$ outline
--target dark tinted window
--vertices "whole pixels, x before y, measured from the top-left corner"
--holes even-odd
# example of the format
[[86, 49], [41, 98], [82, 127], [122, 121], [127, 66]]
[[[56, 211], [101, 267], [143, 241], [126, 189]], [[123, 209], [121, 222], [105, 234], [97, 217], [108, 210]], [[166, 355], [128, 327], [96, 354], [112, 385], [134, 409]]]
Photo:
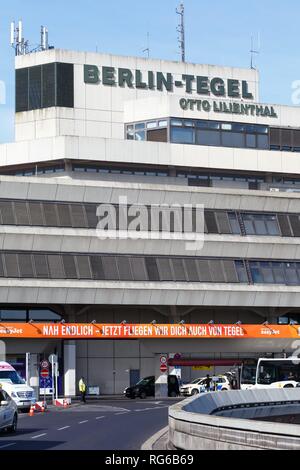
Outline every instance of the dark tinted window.
[[16, 112], [20, 112], [27, 111], [55, 106], [74, 108], [74, 68], [73, 64], [59, 63], [52, 63], [39, 66], [37, 66], [16, 70]]
[[190, 144], [194, 144], [195, 142], [195, 132], [193, 128], [181, 128], [173, 127], [171, 133], [171, 142], [175, 143]]
[[56, 64], [57, 68], [57, 106], [74, 108], [74, 68], [73, 64], [58, 63]]
[[52, 107], [56, 105], [55, 86], [55, 63], [50, 64], [46, 64], [42, 66], [42, 108]]
[[27, 111], [29, 107], [28, 103], [29, 97], [28, 83], [29, 83], [28, 79], [29, 69], [27, 68], [22, 68], [24, 69], [20, 69], [16, 70], [16, 112], [22, 112]]
[[42, 68], [41, 66], [37, 66], [35, 67], [30, 67], [29, 70], [29, 109], [31, 110], [40, 109], [42, 106]]

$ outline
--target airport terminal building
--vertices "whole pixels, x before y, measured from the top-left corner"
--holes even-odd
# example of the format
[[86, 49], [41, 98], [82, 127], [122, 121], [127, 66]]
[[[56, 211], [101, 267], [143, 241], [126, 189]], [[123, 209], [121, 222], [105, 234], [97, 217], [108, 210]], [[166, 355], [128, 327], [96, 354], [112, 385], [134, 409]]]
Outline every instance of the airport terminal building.
[[[55, 49], [16, 57], [16, 142], [0, 145], [0, 329], [7, 345], [7, 360], [20, 364], [27, 353], [31, 353], [30, 371], [31, 385], [38, 386], [40, 360], [52, 353], [58, 355], [64, 395], [75, 395], [79, 377], [84, 375], [89, 385], [98, 385], [102, 394], [118, 394], [138, 378], [160, 374], [160, 356], [167, 355], [173, 359], [172, 365], [180, 367], [183, 380], [203, 375], [196, 367], [206, 366], [216, 373], [225, 371], [230, 365], [262, 356], [292, 352], [294, 338], [299, 336], [300, 302], [300, 108], [261, 103], [259, 95], [259, 75], [257, 70], [182, 63]], [[141, 230], [141, 237], [100, 237], [97, 228], [106, 213], [99, 212], [99, 207], [114, 207], [119, 216], [134, 206], [151, 214], [151, 207], [161, 207], [160, 226], [149, 225], [149, 236]], [[127, 325], [211, 325], [203, 336], [150, 337], [117, 333], [99, 338], [92, 336], [95, 325]], [[187, 239], [174, 220], [186, 205], [193, 212], [195, 206], [204, 207], [204, 243], [201, 249], [187, 249]], [[38, 324], [59, 325], [85, 325], [74, 337], [34, 337], [18, 334], [17, 323], [32, 329]], [[259, 335], [243, 335], [243, 325], [255, 327]], [[232, 325], [225, 336], [218, 334], [220, 325]], [[164, 230], [163, 220], [169, 216], [171, 230]], [[286, 326], [295, 330], [295, 336], [284, 333]], [[188, 236], [198, 231], [193, 225]]]

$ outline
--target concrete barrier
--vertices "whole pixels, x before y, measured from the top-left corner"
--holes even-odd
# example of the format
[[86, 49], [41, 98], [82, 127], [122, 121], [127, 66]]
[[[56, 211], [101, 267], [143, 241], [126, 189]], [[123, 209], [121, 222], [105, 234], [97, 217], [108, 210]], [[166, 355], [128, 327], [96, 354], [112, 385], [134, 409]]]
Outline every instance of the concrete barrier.
[[186, 400], [169, 408], [169, 435], [170, 445], [176, 449], [189, 450], [252, 450], [259, 449], [300, 450], [300, 425], [295, 425], [260, 421], [257, 419], [272, 416], [281, 416], [295, 414], [300, 414], [300, 389], [270, 389], [266, 390], [235, 391], [206, 394]]

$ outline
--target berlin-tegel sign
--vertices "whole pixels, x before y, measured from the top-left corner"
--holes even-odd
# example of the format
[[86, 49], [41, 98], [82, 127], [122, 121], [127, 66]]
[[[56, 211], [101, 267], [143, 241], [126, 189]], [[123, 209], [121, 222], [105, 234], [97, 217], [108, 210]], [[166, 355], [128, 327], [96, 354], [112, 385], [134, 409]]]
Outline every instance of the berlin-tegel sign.
[[186, 338], [195, 339], [203, 339], [207, 338], [216, 339], [221, 338], [225, 339], [262, 338], [300, 338], [300, 326], [274, 325], [200, 325], [196, 324], [184, 325], [159, 325], [137, 324], [115, 325], [117, 324], [48, 324], [36, 323], [32, 324], [12, 323], [2, 323], [0, 327], [0, 338], [56, 339], [137, 339], [141, 338], [158, 339]]

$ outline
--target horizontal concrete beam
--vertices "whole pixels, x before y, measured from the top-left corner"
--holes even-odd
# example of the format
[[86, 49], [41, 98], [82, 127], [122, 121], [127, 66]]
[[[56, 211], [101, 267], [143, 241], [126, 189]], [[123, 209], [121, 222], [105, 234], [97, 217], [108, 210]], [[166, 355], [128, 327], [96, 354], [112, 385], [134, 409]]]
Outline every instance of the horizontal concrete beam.
[[300, 303], [300, 286], [255, 286], [232, 284], [216, 284], [153, 282], [127, 282], [93, 281], [37, 280], [0, 279], [0, 297], [2, 303], [38, 304], [105, 305], [142, 305], [171, 306], [232, 306], [252, 308], [250, 307], [298, 307]]
[[0, 250], [46, 251], [80, 253], [106, 253], [152, 255], [179, 256], [188, 256], [234, 258], [277, 260], [300, 260], [300, 238], [289, 238], [256, 236], [246, 237], [231, 235], [205, 235], [204, 247], [199, 250], [187, 250], [187, 242], [180, 237], [164, 235], [165, 239], [141, 239], [137, 240], [131, 239], [120, 240], [116, 239], [99, 239], [96, 230], [64, 228], [18, 227], [12, 226], [0, 226]]
[[[271, 212], [300, 213], [300, 193], [278, 193], [263, 191], [255, 191], [236, 189], [187, 187], [168, 185], [116, 182], [105, 181], [75, 180], [64, 178], [47, 178], [0, 176], [0, 198], [11, 198], [35, 200], [98, 203], [119, 203], [119, 196], [127, 196], [129, 204], [202, 204], [208, 209], [249, 210]], [[0, 162], [3, 162], [0, 151]], [[21, 162], [24, 163], [24, 155]]]

